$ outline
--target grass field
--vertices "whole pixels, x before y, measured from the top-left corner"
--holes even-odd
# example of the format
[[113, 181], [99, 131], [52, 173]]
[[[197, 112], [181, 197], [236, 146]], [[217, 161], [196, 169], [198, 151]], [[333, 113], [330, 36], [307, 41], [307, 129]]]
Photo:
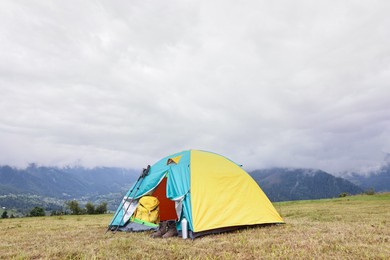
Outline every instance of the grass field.
[[286, 223], [281, 225], [251, 228], [235, 232], [208, 236], [193, 240], [183, 240], [179, 238], [164, 239], [153, 239], [149, 237], [149, 233], [104, 233], [112, 215], [74, 216], [65, 216], [7, 219], [0, 220], [0, 259], [162, 259], [276, 259], [280, 258], [297, 259], [390, 259], [390, 193], [383, 194], [354, 196], [336, 199], [274, 203], [276, 208], [280, 212]]

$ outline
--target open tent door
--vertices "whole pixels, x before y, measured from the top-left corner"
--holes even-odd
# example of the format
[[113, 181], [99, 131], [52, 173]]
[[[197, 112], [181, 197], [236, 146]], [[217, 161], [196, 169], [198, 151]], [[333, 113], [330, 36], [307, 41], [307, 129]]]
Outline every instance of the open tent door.
[[166, 193], [167, 177], [164, 177], [163, 179], [152, 194], [152, 196], [156, 197], [160, 202], [159, 209], [160, 207], [160, 221], [172, 220], [176, 220], [177, 216], [175, 208], [175, 202], [167, 198]]
[[[167, 182], [167, 176], [164, 176], [160, 182], [154, 190], [150, 195], [156, 198], [159, 202], [158, 206], [159, 216], [159, 221], [176, 220], [178, 219], [175, 207], [175, 202], [167, 198], [166, 194]], [[158, 228], [158, 223], [150, 223], [146, 221], [141, 219], [137, 219], [136, 212], [137, 207], [138, 209], [140, 199], [136, 199], [132, 201], [130, 208], [127, 203], [124, 206], [126, 210], [126, 215], [128, 215], [128, 220], [125, 225], [118, 227], [112, 227], [116, 230], [130, 232], [140, 231], [155, 230]]]

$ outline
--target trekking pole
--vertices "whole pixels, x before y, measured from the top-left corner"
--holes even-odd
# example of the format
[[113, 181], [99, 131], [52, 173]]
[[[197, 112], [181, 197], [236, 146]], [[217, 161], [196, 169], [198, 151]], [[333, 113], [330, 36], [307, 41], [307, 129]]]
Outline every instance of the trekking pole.
[[118, 215], [120, 211], [119, 209], [122, 209], [124, 205], [125, 201], [126, 203], [126, 199], [127, 197], [128, 198], [134, 189], [137, 185], [140, 179], [141, 179], [141, 175], [140, 175], [134, 185], [128, 196], [126, 196], [126, 198], [122, 199], [118, 208], [112, 219], [112, 220], [108, 226], [107, 230], [106, 230], [105, 234], [111, 229], [112, 225], [111, 225], [114, 221]]
[[[150, 166], [149, 164], [145, 170], [144, 168], [140, 177], [141, 181], [140, 181], [138, 186], [136, 190], [134, 195], [133, 195], [133, 198], [131, 198], [128, 205], [126, 209], [123, 213], [122, 217], [114, 232], [114, 234], [118, 231], [119, 227], [125, 216], [125, 215], [130, 207], [134, 199], [134, 197], [135, 195], [136, 196], [141, 185], [144, 179], [148, 174], [150, 170]], [[130, 196], [130, 193], [129, 196], [127, 198], [131, 197]], [[135, 189], [135, 186], [134, 187]]]
[[141, 174], [135, 183], [133, 187], [128, 196], [121, 201], [119, 207], [118, 207], [119, 209], [117, 210], [113, 218], [112, 219], [112, 220], [108, 226], [107, 230], [106, 230], [105, 234], [111, 229], [112, 225], [111, 225], [114, 221], [118, 215], [121, 210], [118, 210], [121, 209], [122, 209], [124, 205], [125, 204], [127, 199], [129, 198], [132, 193], [134, 189], [137, 185], [141, 178]]
[[[139, 176], [132, 189], [130, 190], [129, 195], [124, 198], [119, 205], [119, 208], [122, 209], [126, 202], [128, 198], [130, 198], [135, 188], [137, 187], [135, 194], [137, 194], [138, 190], [142, 183], [142, 180], [140, 183], [140, 180], [144, 178], [148, 173], [150, 169], [150, 165], [147, 165], [149, 166], [145, 169], [143, 169], [141, 175]], [[112, 225], [111, 225], [114, 221], [115, 219], [118, 215], [121, 210], [117, 210], [111, 222], [108, 226], [107, 230], [106, 230], [105, 234], [111, 229]], [[124, 213], [126, 213], [129, 208], [128, 206], [126, 210]], [[133, 198], [130, 202], [129, 206], [130, 206], [131, 202], [132, 204]], [[122, 222], [124, 215], [119, 223]], [[138, 184], [138, 188], [137, 186]], [[119, 225], [118, 226], [119, 228]]]
[[[145, 176], [147, 176], [150, 170], [150, 165], [147, 165], [149, 166], [145, 169], [144, 169], [132, 188], [129, 193], [127, 197], [122, 200], [119, 207], [121, 210], [117, 210], [117, 211], [114, 216], [105, 233], [105, 234], [111, 229], [112, 225], [111, 225], [120, 212], [128, 199], [130, 198], [135, 188], [137, 187], [137, 188], [134, 195], [136, 195], [140, 187]], [[124, 212], [121, 220], [117, 226], [117, 227], [115, 231], [115, 234], [118, 229], [121, 222], [122, 222], [125, 215], [125, 214], [129, 208], [134, 199], [131, 199], [128, 206]], [[138, 188], [137, 186], [138, 183]]]

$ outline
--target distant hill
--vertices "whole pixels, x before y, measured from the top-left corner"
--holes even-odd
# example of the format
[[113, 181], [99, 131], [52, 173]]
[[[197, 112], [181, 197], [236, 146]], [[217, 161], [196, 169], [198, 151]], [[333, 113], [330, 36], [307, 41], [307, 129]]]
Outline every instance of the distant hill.
[[384, 166], [383, 166], [377, 171], [370, 172], [370, 173], [366, 175], [362, 175], [357, 173], [352, 173], [348, 175], [345, 176], [346, 179], [359, 186], [366, 190], [370, 189], [374, 189], [375, 192], [381, 192], [390, 191], [390, 163]]
[[269, 169], [257, 170], [250, 172], [250, 174], [268, 196], [271, 201], [282, 201], [295, 200], [316, 199], [338, 197], [341, 193], [356, 194], [364, 192], [361, 188], [345, 179], [334, 176], [321, 170], [305, 169], [273, 168]]
[[107, 202], [109, 210], [115, 210], [126, 191], [128, 190], [138, 177], [140, 173], [134, 170], [128, 169], [104, 167], [93, 168], [91, 169], [80, 167], [67, 167], [63, 168], [53, 167], [39, 167], [33, 164], [25, 169], [18, 169], [8, 166], [0, 166], [0, 206], [15, 209], [23, 213], [27, 213], [32, 208], [39, 205], [49, 211], [54, 210], [60, 210], [66, 200], [76, 199], [81, 203], [85, 203], [89, 201], [96, 203]]
[[76, 198], [84, 196], [101, 195], [120, 191], [125, 187], [129, 187], [132, 182], [138, 177], [139, 173], [133, 170], [129, 170], [120, 168], [116, 168], [102, 167], [89, 169], [81, 167], [68, 167], [64, 168], [50, 167], [39, 167], [33, 164], [25, 169], [18, 169], [7, 166], [0, 166], [0, 195], [13, 194], [30, 194], [60, 198]]

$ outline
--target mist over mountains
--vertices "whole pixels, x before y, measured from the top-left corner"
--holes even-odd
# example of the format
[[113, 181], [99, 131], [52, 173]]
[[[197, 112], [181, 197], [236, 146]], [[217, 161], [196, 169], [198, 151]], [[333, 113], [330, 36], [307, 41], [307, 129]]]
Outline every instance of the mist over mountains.
[[390, 162], [387, 162], [387, 164], [382, 166], [379, 170], [373, 171], [371, 172], [367, 175], [363, 175], [356, 173], [345, 174], [345, 178], [348, 180], [364, 189], [374, 189], [375, 191], [380, 192], [390, 191]]
[[[96, 203], [107, 201], [109, 210], [115, 210], [124, 194], [138, 178], [141, 171], [139, 170], [110, 167], [87, 168], [81, 167], [66, 167], [62, 168], [39, 166], [31, 163], [26, 169], [19, 169], [8, 166], [0, 166], [0, 207], [14, 208], [24, 213], [35, 206], [41, 206], [48, 210], [56, 210], [61, 209], [66, 201], [75, 199], [83, 203], [90, 201]], [[249, 173], [273, 202], [280, 201], [314, 199], [337, 197], [342, 193], [353, 194], [361, 193], [368, 189], [372, 189], [376, 191], [390, 191], [390, 165], [386, 165], [377, 172], [364, 176], [353, 173], [346, 176], [347, 179], [334, 176], [321, 170], [309, 169], [272, 168], [268, 169], [255, 170]]]

